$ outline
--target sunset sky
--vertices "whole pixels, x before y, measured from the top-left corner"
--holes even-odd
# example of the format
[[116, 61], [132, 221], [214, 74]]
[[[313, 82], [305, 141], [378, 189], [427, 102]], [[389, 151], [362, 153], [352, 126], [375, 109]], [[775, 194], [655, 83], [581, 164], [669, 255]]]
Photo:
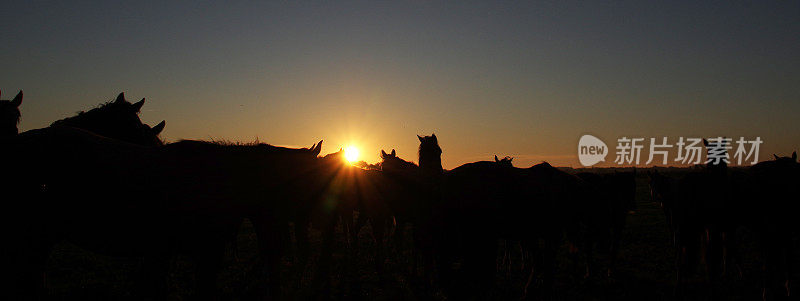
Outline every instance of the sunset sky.
[[399, 156], [416, 161], [417, 135], [436, 133], [442, 146], [445, 169], [494, 156], [513, 156], [515, 165], [523, 167], [545, 160], [560, 166], [578, 166], [577, 143], [582, 134], [593, 134], [613, 147], [618, 137], [758, 137], [762, 138], [761, 159], [800, 149], [800, 1], [755, 1], [746, 3], [723, 1], [615, 1], [610, 3], [521, 1], [459, 2], [397, 1], [269, 3], [265, 1], [166, 1], [3, 1], [0, 5], [0, 87], [4, 100], [24, 89], [21, 130], [38, 128], [110, 100], [123, 90], [129, 100], [148, 99], [140, 118], [151, 125], [166, 119], [165, 139], [194, 139], [259, 140], [270, 144], [307, 147], [324, 138], [323, 154], [353, 144], [367, 162], [378, 162], [380, 150], [396, 149]]

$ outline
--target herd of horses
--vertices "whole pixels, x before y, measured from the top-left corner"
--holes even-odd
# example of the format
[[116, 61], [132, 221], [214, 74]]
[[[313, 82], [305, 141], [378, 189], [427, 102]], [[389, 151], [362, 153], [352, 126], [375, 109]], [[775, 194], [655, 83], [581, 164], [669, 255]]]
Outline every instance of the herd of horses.
[[[399, 248], [398, 240], [404, 229], [412, 238], [412, 274], [437, 282], [445, 296], [458, 300], [490, 298], [497, 271], [498, 241], [519, 244], [526, 262], [525, 298], [548, 298], [552, 295], [556, 253], [566, 238], [571, 254], [584, 253], [580, 278], [597, 272], [592, 249], [604, 244], [610, 247], [606, 276], [612, 278], [627, 214], [635, 209], [636, 171], [606, 173], [569, 173], [543, 162], [527, 168], [513, 167], [510, 157], [464, 164], [451, 170], [442, 169], [442, 150], [435, 135], [419, 137], [419, 165], [402, 159], [394, 152], [381, 151], [382, 162], [372, 167], [356, 167], [346, 162], [343, 151], [320, 156], [322, 140], [308, 148], [287, 148], [258, 143], [228, 143], [188, 140], [165, 144], [159, 137], [165, 122], [152, 127], [142, 123], [138, 116], [145, 99], [131, 104], [121, 93], [116, 99], [91, 110], [52, 123], [49, 127], [18, 133], [22, 91], [11, 101], [0, 101], [3, 171], [0, 180], [3, 204], [2, 289], [6, 299], [38, 299], [45, 295], [45, 267], [54, 245], [66, 241], [91, 251], [109, 255], [144, 258], [137, 276], [137, 295], [144, 299], [165, 299], [169, 263], [177, 254], [189, 256], [196, 264], [196, 298], [215, 299], [218, 294], [217, 278], [225, 251], [235, 240], [244, 219], [250, 220], [258, 240], [258, 250], [268, 281], [263, 297], [282, 300], [280, 260], [291, 248], [290, 233], [294, 233], [299, 266], [307, 264], [310, 258], [309, 229], [320, 230], [322, 241], [314, 282], [322, 293], [328, 288], [335, 230], [340, 223], [349, 246], [358, 243], [359, 231], [369, 222], [375, 242], [375, 270], [381, 276], [387, 249]], [[709, 165], [678, 178], [648, 171], [652, 199], [661, 204], [675, 241], [678, 291], [703, 257], [711, 285], [738, 264], [736, 230], [747, 226], [759, 235], [764, 257], [764, 296], [789, 296], [791, 248], [797, 226], [792, 199], [796, 199], [799, 170], [795, 154], [741, 169], [728, 168], [725, 164]]]

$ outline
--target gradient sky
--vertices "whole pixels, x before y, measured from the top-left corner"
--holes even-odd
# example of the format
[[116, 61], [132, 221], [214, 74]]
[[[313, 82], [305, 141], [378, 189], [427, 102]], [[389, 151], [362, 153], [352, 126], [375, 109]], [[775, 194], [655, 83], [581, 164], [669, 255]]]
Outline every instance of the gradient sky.
[[358, 145], [367, 162], [377, 162], [380, 149], [395, 148], [401, 157], [416, 161], [417, 134], [436, 133], [444, 150], [443, 161], [446, 168], [499, 155], [514, 155], [516, 166], [528, 166], [543, 160], [562, 166], [577, 166], [577, 140], [582, 134], [593, 133], [612, 147], [618, 137], [710, 137], [720, 135], [762, 137], [761, 158], [766, 160], [772, 153], [787, 154], [800, 147], [797, 115], [800, 108], [800, 1], [711, 2], [688, 1], [540, 2], [429, 2], [425, 1], [292, 3], [178, 1], [28, 1], [2, 1], [0, 10], [0, 87], [6, 100], [24, 88], [21, 130], [38, 128], [111, 99], [124, 90], [129, 100], [148, 99], [140, 117], [150, 125], [167, 119], [166, 139], [221, 139], [247, 141], [255, 139], [277, 145], [308, 146], [324, 138], [323, 154], [348, 144]]

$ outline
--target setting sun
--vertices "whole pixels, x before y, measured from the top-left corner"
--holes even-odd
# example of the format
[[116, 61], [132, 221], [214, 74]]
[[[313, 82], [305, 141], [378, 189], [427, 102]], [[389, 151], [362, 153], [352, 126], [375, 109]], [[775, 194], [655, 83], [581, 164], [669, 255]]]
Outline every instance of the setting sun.
[[359, 151], [356, 147], [352, 146], [348, 146], [345, 150], [345, 158], [348, 162], [353, 163], [357, 161], [359, 157]]

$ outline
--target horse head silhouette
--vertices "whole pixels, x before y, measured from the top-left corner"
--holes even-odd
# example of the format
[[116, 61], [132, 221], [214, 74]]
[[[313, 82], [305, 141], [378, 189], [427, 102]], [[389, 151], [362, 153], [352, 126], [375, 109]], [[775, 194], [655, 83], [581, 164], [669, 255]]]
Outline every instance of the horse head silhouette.
[[59, 120], [52, 123], [51, 126], [67, 126], [79, 128], [92, 132], [99, 135], [141, 145], [152, 146], [163, 145], [163, 141], [158, 136], [165, 126], [165, 120], [153, 127], [147, 125], [142, 123], [138, 116], [145, 101], [144, 98], [135, 103], [131, 103], [125, 100], [124, 93], [120, 93], [115, 100], [108, 102], [86, 112], [80, 112], [75, 116]]
[[392, 149], [391, 153], [387, 154], [384, 150], [381, 150], [381, 158], [385, 160], [386, 159], [396, 157], [396, 153], [395, 149]]
[[11, 100], [0, 100], [0, 137], [7, 137], [14, 136], [19, 133], [17, 126], [20, 120], [21, 113], [20, 115], [19, 107], [22, 103], [23, 93], [22, 90]]
[[381, 170], [388, 172], [395, 172], [416, 170], [418, 167], [417, 165], [411, 162], [404, 160], [400, 158], [396, 155], [396, 152], [393, 148], [390, 153], [387, 154], [384, 150], [381, 150], [381, 159], [382, 157], [381, 166]]
[[434, 173], [442, 173], [443, 169], [441, 161], [442, 150], [438, 143], [438, 139], [434, 133], [430, 136], [417, 136], [420, 142], [419, 151], [419, 166], [424, 170]]
[[790, 157], [786, 156], [785, 157], [781, 157], [775, 154], [773, 154], [775, 161], [779, 161], [787, 163], [796, 163], [797, 161], [797, 154], [795, 150]]
[[779, 156], [773, 153], [774, 160], [760, 162], [752, 167], [751, 169], [763, 172], [766, 171], [777, 179], [781, 179], [777, 182], [784, 182], [786, 186], [796, 187], [792, 184], [799, 180], [800, 180], [800, 164], [797, 160], [797, 154], [795, 150], [791, 156]]
[[503, 159], [499, 159], [497, 155], [495, 155], [494, 158], [495, 162], [501, 166], [506, 167], [513, 167], [513, 166], [512, 162], [513, 158], [509, 156], [504, 157]]

